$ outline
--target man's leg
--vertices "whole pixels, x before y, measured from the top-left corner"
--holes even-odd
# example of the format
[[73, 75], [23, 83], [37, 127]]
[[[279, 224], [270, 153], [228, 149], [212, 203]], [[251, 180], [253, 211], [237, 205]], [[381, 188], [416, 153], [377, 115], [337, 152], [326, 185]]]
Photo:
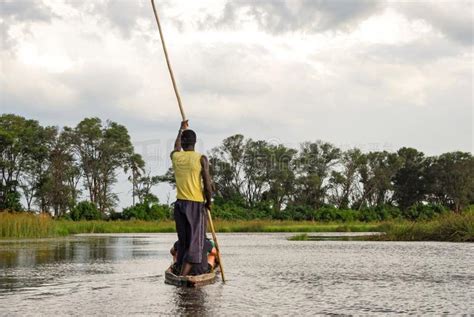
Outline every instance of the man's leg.
[[188, 202], [186, 210], [186, 215], [188, 222], [190, 226], [190, 230], [188, 233], [188, 238], [190, 242], [189, 249], [187, 250], [186, 261], [193, 264], [201, 264], [202, 260], [205, 234], [206, 230], [206, 214], [204, 211], [204, 207], [203, 203], [193, 202]]
[[182, 276], [186, 276], [190, 274], [192, 268], [192, 264], [188, 262], [185, 261], [183, 264], [181, 273], [180, 275]]
[[174, 215], [176, 230], [178, 237], [178, 251], [177, 262], [178, 266], [183, 266], [183, 261], [185, 257], [186, 253], [186, 249], [189, 248], [189, 235], [186, 233], [189, 232], [186, 216], [184, 210], [184, 202], [178, 200], [175, 204], [174, 209]]

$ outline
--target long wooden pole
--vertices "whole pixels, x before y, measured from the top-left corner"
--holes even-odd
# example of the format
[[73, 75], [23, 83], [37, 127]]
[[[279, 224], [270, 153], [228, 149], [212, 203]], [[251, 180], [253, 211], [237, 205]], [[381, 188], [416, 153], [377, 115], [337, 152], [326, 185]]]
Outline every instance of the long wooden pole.
[[222, 280], [225, 284], [225, 278], [223, 266], [222, 261], [220, 254], [220, 250], [219, 248], [217, 239], [214, 226], [212, 219], [211, 213], [209, 209], [207, 209], [209, 225], [210, 225], [211, 231], [215, 245], [215, 246], [217, 253], [217, 258], [220, 268], [220, 269]]
[[151, 2], [155, 18], [158, 28], [164, 53], [166, 60], [169, 72], [172, 82], [174, 90], [178, 103], [182, 119], [182, 121], [186, 121], [186, 117], [183, 108], [180, 96], [178, 90], [169, 58], [164, 38], [161, 26], [155, 5], [154, 0], [151, 0]]
[[[163, 34], [161, 26], [155, 5], [154, 0], [151, 0], [151, 2], [155, 18], [158, 28], [165, 57], [172, 82], [174, 90], [177, 100], [182, 119], [184, 121], [186, 121], [186, 117], [183, 108], [181, 100], [171, 65], [168, 54]], [[209, 223], [211, 228], [211, 231], [215, 245], [217, 253], [217, 258], [220, 268], [221, 273], [222, 281], [225, 282], [225, 278], [223, 266], [217, 239], [214, 226], [212, 219], [211, 212], [207, 209]]]

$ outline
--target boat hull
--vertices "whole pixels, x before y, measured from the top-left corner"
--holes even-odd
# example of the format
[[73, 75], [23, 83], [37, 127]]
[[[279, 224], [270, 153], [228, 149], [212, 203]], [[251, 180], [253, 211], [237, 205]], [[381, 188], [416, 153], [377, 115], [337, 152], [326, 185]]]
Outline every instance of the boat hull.
[[212, 284], [216, 281], [217, 276], [215, 271], [213, 272], [195, 276], [178, 276], [173, 273], [171, 267], [165, 271], [165, 283], [170, 285], [190, 287], [197, 287]]

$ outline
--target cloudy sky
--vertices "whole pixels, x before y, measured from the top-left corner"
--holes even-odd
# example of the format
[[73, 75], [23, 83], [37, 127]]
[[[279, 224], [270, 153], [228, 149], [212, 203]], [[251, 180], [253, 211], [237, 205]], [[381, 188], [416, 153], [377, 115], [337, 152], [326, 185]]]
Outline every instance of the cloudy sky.
[[[412, 146], [430, 155], [457, 150], [473, 152], [473, 1], [404, 1], [300, 0], [156, 1], [172, 63], [190, 124], [198, 132], [200, 151], [205, 152], [225, 137], [238, 133], [257, 139], [273, 140], [295, 147], [301, 142], [320, 139], [331, 142], [344, 149], [357, 146], [365, 150], [396, 150], [402, 146]], [[0, 0], [0, 105], [2, 113], [13, 113], [36, 119], [47, 125], [74, 126], [84, 117], [93, 116], [114, 120], [127, 126], [138, 151], [144, 155], [153, 173], [166, 169], [168, 155], [180, 118], [149, 1], [129, 0], [66, 1]]]

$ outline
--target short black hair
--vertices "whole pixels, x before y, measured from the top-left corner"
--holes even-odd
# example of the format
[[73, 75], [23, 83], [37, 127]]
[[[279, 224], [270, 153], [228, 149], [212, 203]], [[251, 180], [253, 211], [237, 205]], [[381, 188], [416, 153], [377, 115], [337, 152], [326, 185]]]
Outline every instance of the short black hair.
[[193, 130], [187, 129], [188, 130], [184, 130], [181, 135], [181, 140], [182, 146], [188, 146], [195, 145], [197, 137], [196, 138], [196, 134]]

